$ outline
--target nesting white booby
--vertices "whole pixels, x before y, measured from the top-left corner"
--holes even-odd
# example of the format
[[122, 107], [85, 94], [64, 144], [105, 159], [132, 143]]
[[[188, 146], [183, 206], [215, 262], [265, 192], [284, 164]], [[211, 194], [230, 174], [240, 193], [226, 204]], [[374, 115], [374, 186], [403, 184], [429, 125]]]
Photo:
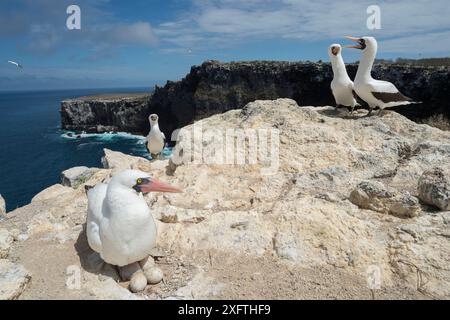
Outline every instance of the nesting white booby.
[[359, 44], [345, 47], [352, 48], [363, 50], [363, 55], [359, 65], [356, 77], [354, 83], [354, 89], [357, 95], [368, 104], [370, 109], [369, 114], [370, 115], [373, 109], [377, 107], [381, 108], [380, 113], [386, 108], [415, 103], [412, 99], [405, 96], [397, 89], [395, 85], [389, 82], [373, 79], [371, 73], [376, 56], [378, 47], [376, 39], [372, 37], [364, 37], [360, 38], [350, 37], [345, 37]]
[[353, 113], [354, 109], [358, 104], [356, 100], [354, 91], [353, 87], [354, 85], [348, 75], [342, 55], [342, 49], [341, 45], [337, 44], [332, 44], [329, 48], [328, 52], [332, 66], [334, 77], [331, 83], [331, 89], [336, 102], [336, 108], [343, 107], [351, 107], [351, 113]]
[[164, 133], [160, 130], [158, 121], [159, 119], [158, 115], [152, 113], [149, 117], [150, 127], [150, 131], [147, 137], [146, 145], [153, 159], [155, 159], [162, 153], [165, 146], [165, 137]]
[[114, 176], [108, 184], [99, 184], [92, 189], [88, 191], [88, 210], [86, 231], [89, 245], [94, 251], [98, 252], [103, 260], [108, 263], [119, 267], [123, 280], [131, 280], [130, 289], [135, 292], [143, 290], [147, 284], [153, 282], [153, 279], [146, 279], [146, 275], [141, 268], [156, 243], [157, 230], [155, 222], [148, 206], [142, 194], [153, 192], [181, 192], [181, 190], [152, 178], [145, 172], [134, 170], [126, 170]]

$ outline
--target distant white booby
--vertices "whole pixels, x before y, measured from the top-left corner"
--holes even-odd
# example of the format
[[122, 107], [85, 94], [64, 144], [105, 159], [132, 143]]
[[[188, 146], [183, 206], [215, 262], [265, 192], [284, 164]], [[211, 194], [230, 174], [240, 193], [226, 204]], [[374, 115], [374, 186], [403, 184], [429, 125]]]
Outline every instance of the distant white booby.
[[356, 77], [354, 83], [354, 89], [358, 96], [368, 104], [370, 109], [369, 114], [370, 115], [373, 109], [377, 107], [381, 108], [380, 113], [386, 108], [415, 103], [412, 99], [405, 96], [397, 89], [395, 85], [389, 82], [377, 80], [373, 79], [371, 73], [374, 62], [376, 57], [378, 46], [376, 39], [372, 37], [354, 38], [356, 37], [345, 37], [358, 43], [358, 45], [346, 46], [348, 48], [353, 48], [363, 50], [363, 55], [359, 65]]
[[158, 115], [152, 113], [149, 117], [150, 127], [150, 131], [147, 137], [146, 145], [153, 159], [157, 159], [158, 155], [162, 153], [165, 146], [165, 137], [164, 133], [160, 130], [158, 121], [159, 119]]
[[181, 192], [181, 190], [152, 178], [145, 172], [134, 170], [126, 170], [114, 176], [108, 184], [99, 184], [88, 191], [88, 210], [86, 231], [89, 245], [93, 250], [99, 253], [105, 262], [120, 267], [121, 275], [128, 273], [130, 278], [122, 280], [131, 280], [130, 287], [131, 291], [140, 291], [144, 289], [147, 283], [139, 263], [146, 259], [156, 244], [157, 229], [153, 217], [147, 204], [142, 195], [151, 192]]
[[328, 51], [334, 75], [333, 81], [331, 82], [331, 86], [332, 92], [336, 102], [336, 108], [343, 107], [351, 107], [351, 113], [353, 113], [354, 109], [358, 104], [355, 98], [355, 93], [353, 87], [353, 83], [349, 77], [346, 69], [344, 61], [342, 57], [342, 46], [338, 44], [334, 44], [330, 46]]
[[12, 64], [21, 69], [23, 69], [23, 66], [18, 63], [14, 61], [9, 60], [8, 63]]

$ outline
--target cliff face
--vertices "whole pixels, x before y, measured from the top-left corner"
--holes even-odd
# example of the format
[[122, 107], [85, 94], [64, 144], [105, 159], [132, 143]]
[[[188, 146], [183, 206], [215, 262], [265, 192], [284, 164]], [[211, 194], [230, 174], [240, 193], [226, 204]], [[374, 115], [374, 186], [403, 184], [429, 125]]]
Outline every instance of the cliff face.
[[284, 98], [290, 98], [302, 103], [302, 105], [325, 105], [330, 104], [332, 98], [329, 87], [331, 80], [331, 67], [325, 64], [306, 63], [272, 62], [257, 61], [253, 62], [225, 63], [214, 61], [209, 61], [199, 66], [194, 66], [186, 77], [179, 82], [168, 82], [165, 87], [156, 89], [150, 104], [150, 112], [159, 114], [162, 127], [167, 129], [169, 133], [175, 129], [180, 128], [196, 120], [227, 111], [241, 108], [250, 102], [257, 100]]
[[[324, 63], [298, 63], [261, 61], [232, 63], [222, 63], [215, 61], [210, 61], [198, 66], [193, 67], [189, 75], [180, 82], [168, 82], [164, 88], [157, 88], [150, 104], [150, 112], [159, 113], [165, 127], [170, 131], [205, 117], [233, 109], [241, 108], [250, 102], [261, 99], [291, 98], [301, 105], [323, 106], [335, 104], [330, 88], [333, 75], [331, 65]], [[425, 104], [395, 108], [398, 112], [414, 120], [426, 118], [434, 114], [445, 114], [450, 116], [450, 68], [417, 67], [389, 65], [379, 65], [374, 68], [373, 75], [376, 78], [394, 82], [403, 93]], [[358, 65], [348, 65], [347, 69], [351, 78], [355, 77]]]
[[61, 115], [62, 129], [66, 130], [81, 131], [92, 133], [100, 133], [113, 131], [120, 132], [141, 133], [146, 129], [148, 114], [150, 94], [131, 94], [129, 95], [105, 95], [94, 97], [85, 97], [63, 101], [61, 105]]
[[[283, 62], [265, 61], [222, 63], [215, 61], [208, 61], [199, 66], [194, 66], [186, 77], [178, 82], [169, 82], [163, 87], [157, 87], [147, 106], [140, 105], [139, 112], [133, 112], [131, 118], [123, 105], [109, 107], [112, 113], [107, 112], [108, 108], [104, 104], [94, 101], [87, 103], [73, 103], [69, 107], [63, 103], [63, 128], [72, 128], [78, 130], [84, 128], [95, 129], [96, 125], [116, 126], [121, 130], [140, 132], [145, 135], [148, 131], [147, 116], [151, 113], [157, 113], [160, 117], [160, 123], [168, 138], [174, 129], [180, 128], [197, 120], [229, 110], [241, 108], [250, 102], [260, 99], [290, 98], [302, 105], [318, 106], [335, 105], [330, 89], [332, 75], [331, 65], [324, 63]], [[392, 65], [379, 65], [374, 68], [373, 74], [375, 78], [384, 79], [395, 83], [403, 93], [425, 104], [401, 107], [394, 110], [414, 120], [427, 118], [434, 114], [444, 114], [450, 117], [450, 68], [400, 66]], [[356, 75], [357, 65], [348, 65], [348, 72], [352, 78]], [[117, 115], [116, 108], [123, 112]], [[117, 121], [110, 121], [113, 115]]]

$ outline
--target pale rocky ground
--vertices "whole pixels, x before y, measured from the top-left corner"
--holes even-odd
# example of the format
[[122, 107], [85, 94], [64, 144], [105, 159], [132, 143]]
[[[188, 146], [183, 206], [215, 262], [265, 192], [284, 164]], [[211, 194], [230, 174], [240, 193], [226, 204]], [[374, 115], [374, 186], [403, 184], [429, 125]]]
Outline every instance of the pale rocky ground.
[[[279, 169], [270, 175], [260, 169], [271, 164], [267, 157], [260, 156], [256, 165], [195, 164], [195, 156], [190, 158], [190, 148], [197, 156], [201, 145], [205, 155], [221, 148], [223, 143], [218, 135], [210, 135], [204, 142], [196, 141], [194, 149], [187, 139], [195, 126], [187, 126], [174, 153], [183, 155], [184, 162], [178, 166], [165, 160], [153, 162], [107, 150], [103, 163], [107, 169], [98, 170], [84, 183], [91, 186], [128, 167], [149, 172], [155, 177], [185, 189], [183, 194], [151, 194], [146, 197], [159, 226], [158, 245], [152, 254], [165, 276], [164, 282], [149, 287], [142, 294], [132, 294], [126, 289], [127, 283], [120, 283], [114, 268], [103, 264], [97, 255], [89, 249], [83, 227], [86, 220], [87, 200], [83, 184], [77, 188], [55, 185], [36, 196], [31, 204], [7, 214], [7, 219], [1, 222], [0, 299], [221, 299], [450, 299], [450, 213], [418, 202], [418, 183], [423, 173], [433, 167], [450, 167], [450, 133], [424, 125], [419, 125], [391, 111], [382, 117], [364, 117], [362, 113], [352, 118], [331, 108], [299, 108], [293, 100], [282, 99], [274, 101], [259, 101], [249, 104], [242, 110], [235, 110], [199, 121], [203, 130], [250, 129], [278, 129], [280, 138]], [[80, 288], [69, 289], [66, 282], [72, 283], [74, 270], [80, 270]], [[371, 290], [367, 280], [374, 280], [379, 270], [381, 288]]]
[[5, 208], [6, 206], [5, 202], [3, 198], [0, 193], [0, 220], [3, 217], [6, 212], [6, 208]]

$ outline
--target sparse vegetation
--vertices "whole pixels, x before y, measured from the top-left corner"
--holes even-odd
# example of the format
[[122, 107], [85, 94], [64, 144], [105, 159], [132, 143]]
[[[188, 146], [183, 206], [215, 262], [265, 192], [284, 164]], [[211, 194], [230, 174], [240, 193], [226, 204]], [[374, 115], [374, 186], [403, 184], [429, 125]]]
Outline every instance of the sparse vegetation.
[[444, 115], [442, 114], [438, 114], [430, 117], [422, 121], [423, 124], [427, 124], [427, 125], [441, 129], [441, 130], [450, 131], [450, 119]]
[[393, 65], [391, 64], [400, 65], [410, 65], [414, 66], [435, 67], [450, 66], [450, 57], [445, 57], [441, 58], [430, 58], [416, 59], [412, 59], [398, 58], [394, 60], [392, 59], [377, 59], [376, 62], [378, 64]]

